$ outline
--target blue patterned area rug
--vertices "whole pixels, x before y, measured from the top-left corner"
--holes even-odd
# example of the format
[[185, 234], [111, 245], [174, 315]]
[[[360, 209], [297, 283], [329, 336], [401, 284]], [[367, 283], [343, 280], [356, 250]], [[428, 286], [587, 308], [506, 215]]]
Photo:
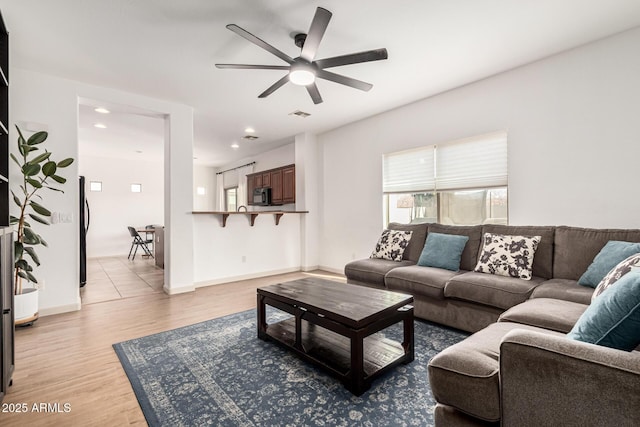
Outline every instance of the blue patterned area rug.
[[[256, 311], [250, 310], [221, 318], [112, 345], [128, 376], [149, 426], [376, 426], [433, 426], [433, 409], [435, 405], [427, 379], [427, 363], [430, 358], [445, 348], [464, 339], [467, 334], [429, 323], [415, 320], [415, 360], [410, 364], [398, 366], [374, 381], [372, 387], [360, 397], [354, 396], [329, 374], [298, 358], [274, 342], [266, 342], [257, 338]], [[383, 331], [387, 337], [401, 341], [402, 331], [400, 323]], [[269, 310], [268, 323], [288, 317], [286, 313]]]

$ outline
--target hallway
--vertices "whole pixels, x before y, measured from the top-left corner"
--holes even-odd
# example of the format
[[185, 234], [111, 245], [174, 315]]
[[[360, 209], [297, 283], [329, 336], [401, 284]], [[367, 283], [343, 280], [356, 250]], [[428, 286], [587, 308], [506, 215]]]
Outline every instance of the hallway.
[[131, 261], [122, 256], [113, 257], [93, 258], [87, 260], [87, 283], [80, 291], [82, 304], [89, 304], [163, 292], [164, 276], [164, 270], [155, 266], [154, 259], [137, 256], [135, 261]]

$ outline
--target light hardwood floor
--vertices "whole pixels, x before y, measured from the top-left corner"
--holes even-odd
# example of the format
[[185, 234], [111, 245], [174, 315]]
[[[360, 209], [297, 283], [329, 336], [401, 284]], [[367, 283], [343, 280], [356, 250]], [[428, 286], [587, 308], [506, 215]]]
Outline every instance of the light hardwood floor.
[[[11, 404], [27, 404], [28, 413], [0, 413], [0, 426], [106, 426], [147, 425], [130, 384], [112, 347], [114, 343], [180, 327], [250, 309], [256, 307], [256, 287], [311, 276], [325, 276], [343, 280], [342, 276], [316, 271], [308, 273], [294, 273], [200, 288], [191, 293], [169, 296], [163, 293], [153, 293], [84, 305], [80, 311], [41, 318], [31, 327], [16, 329], [16, 367], [13, 377], [13, 384], [2, 403], [2, 409], [11, 409]], [[46, 413], [32, 411], [33, 404], [59, 404], [62, 412]], [[70, 412], [64, 412], [64, 404], [69, 404]]]

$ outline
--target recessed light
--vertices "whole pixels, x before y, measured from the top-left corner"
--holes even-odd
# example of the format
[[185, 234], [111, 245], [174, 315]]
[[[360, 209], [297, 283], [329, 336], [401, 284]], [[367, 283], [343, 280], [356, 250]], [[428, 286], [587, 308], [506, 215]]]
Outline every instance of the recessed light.
[[103, 107], [98, 107], [94, 109], [94, 111], [103, 114], [109, 114], [110, 112], [109, 110]]
[[135, 152], [139, 154], [143, 153], [143, 151], [141, 150], [136, 150]]
[[248, 127], [245, 129], [245, 133], [255, 133], [255, 129], [251, 128], [252, 127]]
[[236, 149], [240, 148], [238, 147], [240, 146], [236, 143], [233, 143], [231, 146], [231, 148]]
[[104, 124], [100, 123], [95, 123], [94, 126], [96, 128], [102, 129], [106, 129], [108, 127]]

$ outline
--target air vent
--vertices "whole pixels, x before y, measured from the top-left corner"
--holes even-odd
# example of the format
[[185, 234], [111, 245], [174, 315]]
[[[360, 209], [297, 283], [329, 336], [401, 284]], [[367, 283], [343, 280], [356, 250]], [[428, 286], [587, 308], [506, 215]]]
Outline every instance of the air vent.
[[259, 138], [258, 136], [250, 135], [246, 135], [242, 137], [243, 139], [251, 141], [255, 140]]
[[304, 118], [308, 117], [312, 114], [308, 113], [298, 110], [297, 110], [293, 112], [288, 115], [295, 115]]

